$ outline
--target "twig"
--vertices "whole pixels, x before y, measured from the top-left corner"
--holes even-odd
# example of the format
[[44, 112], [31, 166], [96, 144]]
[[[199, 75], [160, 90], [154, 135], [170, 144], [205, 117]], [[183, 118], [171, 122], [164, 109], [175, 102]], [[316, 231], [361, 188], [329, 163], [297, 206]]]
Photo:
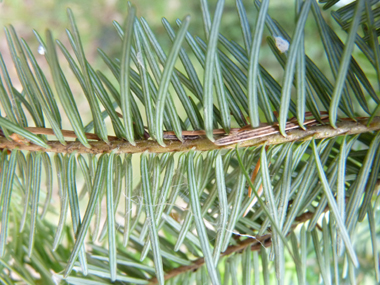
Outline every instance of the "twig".
[[232, 144], [219, 146], [213, 143], [204, 137], [198, 137], [197, 139], [187, 140], [183, 143], [179, 141], [167, 140], [166, 143], [167, 147], [163, 147], [153, 140], [144, 140], [136, 141], [136, 147], [123, 140], [110, 140], [109, 144], [102, 141], [88, 141], [92, 148], [87, 148], [78, 141], [68, 141], [67, 145], [63, 145], [58, 141], [48, 141], [47, 144], [52, 148], [48, 149], [32, 144], [23, 144], [13, 141], [9, 141], [4, 137], [0, 137], [0, 148], [6, 148], [10, 150], [17, 148], [20, 150], [49, 152], [58, 153], [71, 153], [75, 151], [78, 153], [91, 153], [95, 154], [108, 153], [116, 149], [116, 153], [140, 153], [147, 150], [152, 153], [185, 152], [194, 149], [197, 151], [208, 151], [218, 149], [232, 149], [239, 143], [239, 146], [246, 147], [261, 145], [265, 143], [268, 145], [275, 145], [295, 141], [303, 141], [313, 139], [324, 139], [338, 136], [346, 134], [348, 135], [357, 134], [380, 130], [380, 117], [375, 117], [369, 126], [366, 126], [368, 118], [358, 118], [357, 122], [343, 120], [342, 122], [338, 123], [336, 129], [326, 125], [310, 127], [306, 130], [296, 129], [288, 131], [286, 138], [278, 133], [276, 134], [267, 133], [259, 137], [254, 137], [242, 142], [236, 142]]

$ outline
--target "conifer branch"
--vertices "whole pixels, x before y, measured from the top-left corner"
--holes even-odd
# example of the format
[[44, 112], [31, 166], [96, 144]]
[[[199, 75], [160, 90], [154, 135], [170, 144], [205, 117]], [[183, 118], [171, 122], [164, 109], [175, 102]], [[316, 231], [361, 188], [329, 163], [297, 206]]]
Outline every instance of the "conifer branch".
[[[0, 137], [0, 148], [6, 148], [10, 150], [17, 148], [23, 150], [35, 152], [37, 151], [59, 153], [89, 153], [96, 154], [109, 153], [113, 150], [117, 149], [116, 153], [141, 153], [145, 151], [152, 153], [185, 152], [193, 149], [197, 151], [208, 151], [218, 149], [231, 149], [236, 147], [239, 142], [220, 146], [213, 143], [203, 136], [197, 136], [194, 140], [194, 136], [184, 135], [184, 144], [178, 140], [167, 140], [166, 147], [160, 146], [156, 141], [150, 140], [144, 140], [136, 141], [136, 147], [127, 142], [122, 140], [117, 140], [111, 136], [108, 144], [102, 141], [88, 141], [92, 148], [88, 148], [78, 141], [69, 141], [64, 145], [57, 141], [48, 141], [47, 144], [52, 148], [48, 149], [34, 144], [23, 141], [9, 141], [4, 137]], [[276, 134], [263, 134], [262, 136], [241, 142], [238, 146], [247, 147], [261, 145], [265, 143], [268, 145], [275, 145], [289, 142], [309, 140], [313, 138], [318, 139], [324, 139], [344, 135], [350, 135], [363, 133], [380, 130], [380, 117], [375, 117], [367, 127], [368, 118], [358, 118], [357, 122], [344, 120], [337, 124], [337, 128], [335, 129], [328, 125], [315, 126], [307, 128], [306, 130], [296, 129], [288, 131], [286, 137], [279, 134], [279, 130]], [[92, 134], [88, 134], [90, 139], [96, 139], [96, 135]], [[46, 131], [41, 133], [47, 134]]]

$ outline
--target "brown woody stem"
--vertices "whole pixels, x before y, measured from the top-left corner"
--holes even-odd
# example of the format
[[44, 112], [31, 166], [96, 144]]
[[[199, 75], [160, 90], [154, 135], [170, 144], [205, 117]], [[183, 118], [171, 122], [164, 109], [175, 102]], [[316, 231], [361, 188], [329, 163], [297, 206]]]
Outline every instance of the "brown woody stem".
[[[52, 148], [48, 149], [30, 143], [25, 144], [15, 141], [9, 141], [4, 137], [0, 137], [0, 148], [6, 148], [10, 150], [17, 148], [20, 150], [49, 152], [58, 153], [70, 153], [74, 152], [81, 153], [91, 153], [95, 154], [108, 153], [116, 149], [116, 153], [141, 153], [147, 151], [151, 153], [184, 152], [193, 149], [197, 151], [208, 151], [218, 149], [228, 149], [235, 148], [237, 143], [221, 146], [216, 145], [204, 137], [189, 140], [185, 139], [184, 143], [174, 140], [169, 140], [165, 141], [167, 146], [165, 147], [160, 146], [156, 141], [150, 140], [146, 140], [136, 141], [136, 147], [123, 140], [113, 140], [108, 144], [102, 141], [89, 141], [91, 148], [86, 147], [77, 141], [69, 141], [64, 145], [57, 141], [48, 141], [47, 144]], [[357, 134], [380, 130], [380, 117], [375, 117], [371, 123], [367, 126], [367, 118], [361, 118], [356, 122], [345, 120], [337, 124], [336, 129], [326, 125], [310, 127], [306, 130], [298, 129], [288, 131], [286, 137], [279, 134], [269, 135], [238, 143], [240, 147], [245, 147], [261, 145], [265, 143], [268, 145], [274, 145], [289, 142], [311, 140], [312, 138], [319, 139], [323, 139], [348, 134], [348, 135]]]

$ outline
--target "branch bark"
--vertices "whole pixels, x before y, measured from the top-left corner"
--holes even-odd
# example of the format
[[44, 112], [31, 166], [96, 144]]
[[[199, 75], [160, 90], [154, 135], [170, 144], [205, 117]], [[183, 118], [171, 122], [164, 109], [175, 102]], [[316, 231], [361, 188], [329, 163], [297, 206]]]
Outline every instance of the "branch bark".
[[81, 153], [91, 153], [95, 154], [108, 153], [116, 149], [116, 153], [141, 153], [147, 151], [151, 153], [184, 152], [193, 149], [197, 151], [208, 151], [218, 149], [228, 149], [235, 148], [237, 144], [241, 147], [247, 147], [261, 145], [265, 143], [268, 145], [275, 145], [295, 141], [304, 141], [314, 139], [323, 139], [347, 134], [350, 135], [363, 133], [380, 130], [380, 117], [375, 117], [371, 123], [367, 126], [367, 118], [361, 118], [356, 122], [345, 120], [337, 124], [337, 128], [335, 129], [327, 125], [309, 127], [307, 130], [297, 129], [288, 131], [286, 137], [279, 134], [268, 134], [238, 143], [234, 143], [227, 145], [219, 146], [213, 143], [203, 136], [196, 139], [186, 140], [183, 142], [176, 140], [166, 140], [166, 147], [160, 146], [156, 141], [150, 140], [146, 140], [136, 141], [136, 147], [127, 142], [122, 140], [114, 140], [107, 144], [101, 141], [90, 141], [91, 148], [87, 148], [78, 141], [68, 141], [66, 146], [57, 141], [48, 141], [47, 144], [51, 147], [49, 150], [31, 143], [25, 144], [15, 141], [9, 141], [4, 137], [0, 137], [0, 148], [6, 148], [10, 150], [17, 148], [20, 150], [49, 152], [58, 153], [70, 153], [74, 152]]

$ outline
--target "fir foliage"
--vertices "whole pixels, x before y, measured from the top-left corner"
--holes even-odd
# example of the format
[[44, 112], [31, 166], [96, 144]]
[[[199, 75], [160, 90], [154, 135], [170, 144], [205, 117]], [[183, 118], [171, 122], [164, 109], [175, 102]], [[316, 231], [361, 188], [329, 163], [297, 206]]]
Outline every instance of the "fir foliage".
[[[378, 242], [379, 231], [380, 121], [376, 116], [380, 108], [379, 88], [380, 84], [379, 5], [375, 0], [358, 0], [330, 13], [340, 27], [336, 32], [320, 12], [331, 8], [338, 0], [295, 0], [295, 27], [290, 37], [268, 11], [269, 0], [254, 0], [251, 8], [257, 9], [257, 17], [249, 20], [242, 0], [236, 0], [243, 45], [228, 39], [219, 28], [223, 16], [224, 0], [218, 0], [214, 13], [210, 13], [207, 0], [200, 0], [205, 35], [203, 39], [188, 32], [191, 21], [198, 21], [198, 15], [186, 16], [174, 27], [163, 18], [163, 25], [173, 43], [169, 51], [163, 50], [145, 18], [137, 18], [135, 8], [131, 5], [124, 26], [113, 22], [120, 39], [120, 58], [111, 58], [99, 48], [99, 55], [114, 76], [110, 79], [104, 71], [94, 69], [88, 61], [72, 11], [68, 10], [70, 27], [67, 31], [70, 49], [55, 39], [49, 29], [43, 36], [34, 31], [49, 68], [43, 70], [26, 42], [18, 37], [13, 26], [5, 27], [5, 34], [21, 88], [15, 89], [1, 55], [0, 106], [0, 202], [1, 221], [0, 244], [0, 282], [4, 284], [52, 284], [66, 281], [71, 284], [202, 284], [260, 284], [296, 282], [300, 284], [315, 283], [319, 275], [325, 285], [348, 279], [353, 284], [364, 276], [380, 282]], [[320, 32], [314, 41], [321, 41], [332, 75], [331, 79], [305, 52], [305, 25], [307, 21], [314, 23]], [[61, 66], [64, 57], [80, 86], [91, 113], [91, 123], [84, 125], [77, 99]], [[260, 62], [260, 52], [269, 48], [284, 71], [280, 82]], [[71, 125], [70, 129], [64, 131], [61, 125]]]

